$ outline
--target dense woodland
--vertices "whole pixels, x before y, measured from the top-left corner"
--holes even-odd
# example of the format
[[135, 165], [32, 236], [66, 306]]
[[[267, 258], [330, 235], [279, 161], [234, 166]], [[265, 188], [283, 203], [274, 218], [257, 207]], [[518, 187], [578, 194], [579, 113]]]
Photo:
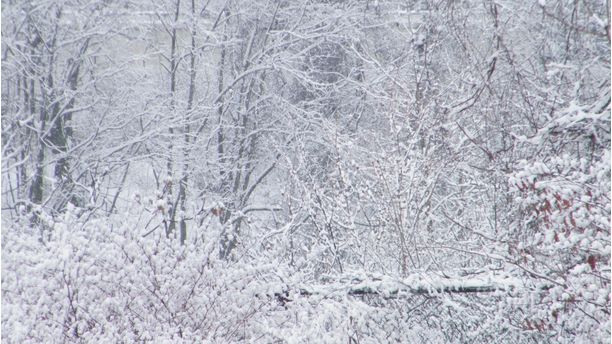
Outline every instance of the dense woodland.
[[610, 339], [610, 125], [610, 0], [345, 0], [2, 0], [1, 84], [2, 172], [2, 341], [8, 343], [490, 343], [608, 343]]

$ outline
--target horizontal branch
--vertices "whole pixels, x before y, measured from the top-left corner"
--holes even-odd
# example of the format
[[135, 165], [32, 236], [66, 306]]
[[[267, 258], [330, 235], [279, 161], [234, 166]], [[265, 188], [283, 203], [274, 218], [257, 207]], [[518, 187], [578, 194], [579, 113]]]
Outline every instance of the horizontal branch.
[[372, 289], [367, 287], [350, 289], [348, 294], [354, 296], [369, 295], [398, 296], [404, 294], [424, 294], [447, 293], [488, 293], [502, 290], [513, 289], [513, 286], [503, 287], [491, 285], [479, 285], [477, 286], [448, 286], [432, 288], [419, 287], [413, 288], [409, 288], [387, 291], [382, 293], [378, 290]]
[[[304, 297], [317, 296], [325, 298], [348, 296], [374, 296], [386, 299], [393, 299], [405, 297], [412, 295], [432, 295], [446, 293], [466, 294], [475, 293], [489, 293], [513, 290], [522, 286], [521, 282], [514, 278], [495, 276], [484, 276], [468, 278], [443, 278], [435, 276], [415, 275], [404, 279], [378, 278], [366, 280], [353, 277], [349, 282], [325, 284], [312, 287], [296, 288], [296, 294]], [[288, 292], [274, 294], [275, 298], [283, 303], [292, 301]]]

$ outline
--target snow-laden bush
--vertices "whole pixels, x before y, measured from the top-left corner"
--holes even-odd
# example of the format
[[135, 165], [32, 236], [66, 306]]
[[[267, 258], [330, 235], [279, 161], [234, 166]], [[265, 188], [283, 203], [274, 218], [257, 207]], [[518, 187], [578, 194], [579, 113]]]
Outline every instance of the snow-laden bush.
[[279, 304], [268, 296], [278, 291], [272, 289], [273, 267], [269, 265], [230, 264], [219, 261], [214, 245], [182, 245], [160, 234], [144, 237], [127, 221], [118, 225], [108, 220], [91, 220], [85, 223], [77, 210], [73, 209], [67, 212], [60, 221], [42, 218], [44, 225], [43, 235], [37, 230], [17, 225], [3, 229], [2, 254], [2, 339], [8, 343], [94, 342], [98, 343], [139, 342], [179, 342], [218, 341], [233, 342], [262, 333], [254, 319]]
[[[558, 151], [535, 159], [520, 162], [510, 180], [519, 207], [513, 232], [509, 236], [507, 252], [516, 269], [514, 276], [523, 275], [527, 285], [541, 291], [515, 304], [512, 308], [520, 310], [523, 315], [517, 326], [526, 331], [541, 332], [554, 341], [560, 343], [590, 342], [595, 343], [607, 343], [610, 338], [610, 187], [610, 114], [605, 108], [587, 113], [580, 107], [573, 105], [560, 113], [530, 140], [524, 140], [529, 147], [540, 149], [548, 144], [555, 146]], [[565, 145], [560, 137], [571, 138], [574, 145]], [[580, 145], [588, 154], [574, 151]]]

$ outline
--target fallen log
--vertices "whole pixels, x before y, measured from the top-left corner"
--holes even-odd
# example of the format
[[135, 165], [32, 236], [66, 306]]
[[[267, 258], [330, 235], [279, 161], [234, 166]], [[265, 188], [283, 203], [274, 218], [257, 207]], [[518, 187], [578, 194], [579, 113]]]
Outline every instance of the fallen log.
[[[412, 295], [431, 295], [455, 293], [459, 294], [482, 293], [491, 293], [501, 291], [510, 291], [523, 286], [521, 281], [507, 276], [483, 275], [452, 278], [419, 274], [400, 279], [385, 277], [368, 278], [350, 277], [343, 280], [308, 287], [288, 288], [285, 292], [273, 294], [277, 300], [283, 303], [292, 301], [291, 295], [309, 296], [319, 296], [325, 298], [341, 297], [346, 295], [351, 296], [375, 296], [387, 299], [393, 299], [405, 297]], [[545, 286], [540, 289], [545, 290], [551, 288]]]

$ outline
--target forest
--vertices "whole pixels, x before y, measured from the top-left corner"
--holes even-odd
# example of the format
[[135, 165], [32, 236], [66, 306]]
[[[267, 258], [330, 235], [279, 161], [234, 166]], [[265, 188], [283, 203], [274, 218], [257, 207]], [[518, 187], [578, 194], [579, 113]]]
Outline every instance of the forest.
[[4, 343], [607, 343], [611, 342], [611, 169], [610, 0], [1, 0], [1, 338]]

